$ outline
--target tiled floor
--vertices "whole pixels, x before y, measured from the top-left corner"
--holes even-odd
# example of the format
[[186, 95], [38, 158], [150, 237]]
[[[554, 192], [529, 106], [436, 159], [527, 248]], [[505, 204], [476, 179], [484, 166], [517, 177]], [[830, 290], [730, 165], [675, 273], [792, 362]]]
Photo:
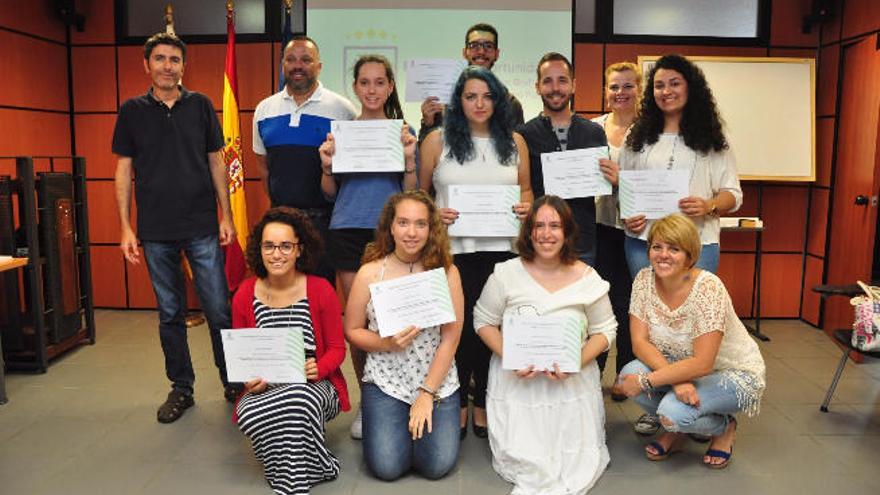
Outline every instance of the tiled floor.
[[[193, 329], [190, 340], [197, 374], [196, 406], [175, 424], [161, 425], [155, 421], [155, 410], [167, 392], [153, 311], [98, 311], [98, 345], [76, 349], [53, 364], [45, 375], [12, 374], [6, 378], [10, 402], [0, 408], [0, 494], [269, 494], [258, 463], [253, 459], [249, 444], [229, 419], [231, 406], [224, 401], [210, 354], [206, 326]], [[860, 365], [848, 364], [828, 415], [818, 409], [841, 353], [823, 333], [797, 321], [764, 321], [763, 329], [774, 340], [760, 345], [768, 367], [768, 387], [760, 417], [742, 420], [732, 466], [723, 472], [709, 471], [698, 464], [703, 445], [689, 444], [686, 451], [663, 463], [650, 463], [640, 454], [644, 440], [631, 432], [631, 424], [641, 412], [630, 401], [619, 404], [607, 401], [607, 434], [612, 463], [591, 494], [762, 494], [879, 493], [877, 459], [880, 454], [880, 360]], [[314, 494], [506, 494], [511, 488], [492, 471], [488, 444], [469, 435], [463, 445], [459, 465], [446, 479], [432, 483], [411, 475], [392, 484], [373, 480], [364, 470], [359, 443], [348, 438], [348, 428], [353, 415], [348, 412], [328, 425], [328, 442], [343, 464], [341, 478], [314, 488]]]

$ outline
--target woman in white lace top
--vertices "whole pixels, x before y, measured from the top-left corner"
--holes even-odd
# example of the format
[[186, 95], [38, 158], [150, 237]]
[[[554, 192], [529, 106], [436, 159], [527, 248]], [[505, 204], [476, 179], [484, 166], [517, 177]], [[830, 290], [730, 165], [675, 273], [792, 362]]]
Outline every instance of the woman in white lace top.
[[711, 435], [712, 440], [702, 462], [709, 468], [724, 468], [729, 464], [734, 444], [736, 428], [735, 413], [743, 412], [750, 416], [757, 414], [765, 383], [765, 366], [758, 347], [736, 315], [730, 298], [721, 280], [712, 273], [695, 267], [701, 249], [699, 233], [692, 221], [678, 213], [653, 222], [648, 237], [648, 255], [651, 266], [640, 271], [634, 280], [630, 310], [630, 322], [633, 350], [637, 359], [624, 367], [620, 375], [622, 389], [647, 412], [658, 415], [666, 432], [644, 449], [649, 460], [662, 460], [678, 450], [686, 434]]

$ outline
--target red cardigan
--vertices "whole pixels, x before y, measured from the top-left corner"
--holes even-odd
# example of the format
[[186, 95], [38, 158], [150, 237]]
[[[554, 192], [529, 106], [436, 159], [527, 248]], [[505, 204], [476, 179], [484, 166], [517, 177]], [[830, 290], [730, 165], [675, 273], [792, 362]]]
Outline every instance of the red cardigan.
[[[342, 410], [347, 411], [351, 409], [346, 383], [340, 368], [346, 354], [346, 349], [342, 326], [341, 309], [337, 295], [331, 285], [323, 278], [307, 274], [306, 290], [316, 345], [316, 355], [318, 370], [318, 380], [328, 378], [337, 392]], [[256, 278], [252, 277], [242, 282], [234, 296], [232, 304], [232, 328], [252, 328], [256, 327], [253, 305]]]

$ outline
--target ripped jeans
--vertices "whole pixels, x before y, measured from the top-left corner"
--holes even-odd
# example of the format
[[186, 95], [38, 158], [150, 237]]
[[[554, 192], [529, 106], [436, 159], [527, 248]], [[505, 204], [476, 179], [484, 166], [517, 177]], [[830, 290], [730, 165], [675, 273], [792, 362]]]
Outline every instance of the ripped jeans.
[[[648, 413], [659, 416], [664, 429], [670, 432], [692, 433], [710, 436], [717, 436], [724, 433], [729, 423], [729, 416], [741, 410], [737, 397], [737, 384], [722, 373], [714, 372], [692, 381], [698, 392], [700, 404], [698, 408], [682, 402], [678, 400], [671, 386], [657, 387], [650, 395], [643, 393], [634, 397], [634, 401]], [[639, 360], [633, 360], [622, 368], [620, 376], [644, 372], [648, 373], [653, 371]]]

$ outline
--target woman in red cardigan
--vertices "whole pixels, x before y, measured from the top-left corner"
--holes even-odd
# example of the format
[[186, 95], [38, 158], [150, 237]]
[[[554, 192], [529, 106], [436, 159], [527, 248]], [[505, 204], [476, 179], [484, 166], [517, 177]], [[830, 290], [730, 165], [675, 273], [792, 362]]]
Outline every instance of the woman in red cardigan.
[[341, 309], [335, 291], [325, 279], [309, 274], [320, 257], [323, 247], [318, 233], [304, 213], [293, 208], [279, 207], [268, 211], [250, 234], [246, 253], [248, 264], [257, 276], [242, 283], [233, 300], [233, 328], [300, 327], [303, 331], [306, 352], [305, 371], [308, 383], [276, 385], [259, 378], [245, 384], [245, 392], [236, 405], [236, 414], [239, 427], [252, 443], [255, 455], [263, 463], [265, 476], [271, 488], [278, 494], [307, 493], [312, 485], [337, 478], [340, 469], [338, 460], [325, 446], [324, 425], [339, 413], [350, 409], [346, 385], [340, 367], [346, 352], [342, 328]]

